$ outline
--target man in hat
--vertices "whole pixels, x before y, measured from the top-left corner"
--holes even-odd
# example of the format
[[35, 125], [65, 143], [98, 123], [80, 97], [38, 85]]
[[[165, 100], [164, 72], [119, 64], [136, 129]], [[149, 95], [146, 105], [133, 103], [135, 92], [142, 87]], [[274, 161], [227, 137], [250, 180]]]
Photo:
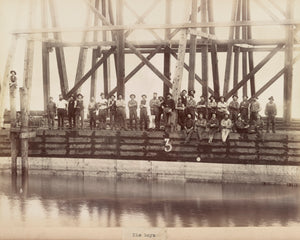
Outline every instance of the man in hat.
[[226, 143], [228, 137], [230, 132], [231, 132], [232, 124], [232, 122], [229, 117], [229, 113], [227, 111], [224, 115], [224, 117], [221, 122], [221, 134], [222, 142], [225, 143]]
[[127, 131], [126, 114], [125, 108], [126, 106], [125, 100], [124, 100], [122, 95], [121, 94], [118, 96], [118, 100], [116, 102], [116, 112], [118, 124], [120, 127], [120, 129], [125, 129], [123, 130]]
[[249, 106], [248, 96], [244, 95], [246, 96], [243, 96], [243, 100], [240, 104], [240, 112], [242, 120], [248, 122]]
[[261, 111], [260, 103], [257, 100], [259, 99], [256, 97], [252, 97], [252, 100], [250, 104], [250, 122], [256, 121], [260, 111]]
[[10, 73], [11, 74], [10, 78], [9, 87], [12, 88], [12, 87], [16, 88], [17, 86], [17, 81], [16, 72], [13, 70], [11, 70]]
[[142, 131], [145, 130], [147, 131], [148, 129], [148, 120], [147, 107], [147, 103], [146, 99], [147, 97], [144, 93], [142, 96], [142, 99], [140, 103], [140, 128]]
[[241, 136], [240, 139], [248, 140], [248, 135], [247, 135], [249, 127], [250, 127], [245, 120], [242, 119], [241, 114], [239, 114], [235, 123], [235, 126], [237, 131], [240, 135]]
[[110, 122], [110, 129], [114, 130], [115, 128], [115, 126], [116, 114], [117, 116], [116, 111], [116, 103], [115, 96], [113, 95], [109, 98], [108, 103], [109, 114]]
[[187, 91], [186, 90], [182, 90], [180, 94], [181, 100], [182, 98], [182, 102], [184, 105], [185, 107], [187, 104], [187, 98], [188, 100]]
[[175, 108], [175, 102], [172, 97], [172, 95], [173, 94], [169, 93], [167, 94], [167, 98], [164, 102], [162, 106], [163, 108], [164, 117], [165, 123], [165, 127], [171, 125], [171, 116], [173, 112], [173, 111]]
[[135, 126], [135, 130], [137, 130], [137, 108], [138, 104], [136, 100], [135, 101], [136, 95], [134, 94], [130, 94], [130, 99], [128, 103], [129, 113], [130, 125], [130, 129], [133, 130], [133, 121], [134, 119]]
[[197, 104], [196, 106], [197, 112], [198, 117], [201, 113], [203, 117], [205, 119], [206, 119], [207, 111], [207, 104], [203, 95], [202, 97], [201, 95], [200, 100]]
[[165, 101], [164, 97], [163, 96], [159, 96], [158, 98], [159, 102], [159, 106], [158, 110], [159, 109], [156, 121], [156, 130], [160, 130], [161, 117], [163, 113], [163, 105]]
[[189, 91], [189, 94], [186, 107], [186, 117], [187, 115], [187, 114], [191, 114], [192, 119], [195, 119], [196, 102], [194, 99], [194, 95], [195, 91], [194, 90], [190, 90], [192, 91]]
[[92, 129], [96, 129], [96, 115], [97, 109], [98, 107], [94, 97], [91, 97], [88, 107], [90, 122], [90, 127], [91, 131]]
[[76, 126], [76, 116], [75, 105], [76, 101], [75, 101], [73, 96], [72, 95], [69, 99], [68, 104], [68, 114], [69, 126], [70, 130], [73, 126], [74, 129]]
[[233, 95], [232, 97], [233, 99], [229, 104], [230, 119], [232, 120], [233, 126], [233, 132], [235, 132], [236, 131], [235, 124], [236, 121], [239, 113], [239, 109], [240, 105], [239, 107], [238, 97], [237, 95]]
[[50, 129], [54, 129], [54, 125], [56, 112], [56, 105], [54, 101], [53, 102], [53, 97], [51, 97], [50, 96], [49, 101], [47, 105], [48, 121], [48, 128]]
[[228, 106], [224, 96], [222, 96], [221, 95], [220, 100], [217, 104], [217, 117], [219, 121], [220, 121], [224, 118], [225, 114], [228, 110], [227, 111]]
[[160, 102], [158, 98], [157, 99], [157, 94], [155, 91], [153, 94], [153, 98], [151, 99], [149, 103], [150, 107], [150, 112], [151, 116], [150, 123], [150, 127], [148, 128], [152, 129], [156, 129], [158, 116], [157, 116], [159, 112]]
[[277, 108], [275, 102], [274, 104], [274, 99], [272, 95], [268, 100], [269, 100], [265, 107], [265, 114], [267, 117], [267, 131], [265, 132], [269, 133], [270, 122], [272, 125], [272, 132], [275, 133], [275, 117], [277, 114]]
[[216, 115], [217, 111], [217, 103], [214, 96], [212, 94], [209, 98], [209, 100], [207, 104], [208, 119], [211, 119], [213, 113], [215, 113]]
[[99, 129], [106, 129], [106, 123], [107, 113], [108, 103], [106, 98], [105, 97], [104, 93], [101, 93], [100, 95], [100, 99], [98, 103], [98, 111], [99, 125]]
[[218, 131], [219, 127], [219, 122], [217, 118], [216, 117], [216, 113], [212, 113], [212, 115], [211, 119], [207, 122], [207, 126], [209, 130], [209, 138], [208, 143], [212, 143], [213, 139], [214, 136], [217, 131]]
[[83, 95], [80, 93], [77, 94], [76, 106], [75, 104], [76, 114], [76, 122], [79, 124], [80, 121], [80, 128], [83, 129], [84, 119], [84, 108]]
[[179, 96], [178, 101], [176, 106], [177, 116], [177, 122], [181, 129], [182, 130], [184, 130], [185, 116], [185, 114], [184, 109], [185, 111], [185, 106], [182, 102], [182, 98], [180, 97]]
[[57, 106], [58, 125], [58, 129], [60, 129], [64, 128], [64, 117], [66, 113], [67, 103], [63, 98], [61, 94], [59, 96], [59, 101], [58, 101], [56, 106]]

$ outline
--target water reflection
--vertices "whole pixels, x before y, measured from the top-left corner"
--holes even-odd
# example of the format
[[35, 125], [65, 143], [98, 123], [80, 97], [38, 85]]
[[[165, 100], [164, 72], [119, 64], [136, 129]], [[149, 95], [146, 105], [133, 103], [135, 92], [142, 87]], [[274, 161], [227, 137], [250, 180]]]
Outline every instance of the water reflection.
[[36, 227], [40, 226], [49, 227], [69, 226], [80, 227], [187, 227], [214, 226], [296, 226], [300, 226], [299, 198], [300, 194], [300, 188], [296, 187], [235, 184], [188, 183], [165, 181], [156, 182], [124, 179], [120, 180], [82, 177], [50, 176], [31, 176], [27, 179], [14, 178], [4, 175], [0, 175], [0, 226]]

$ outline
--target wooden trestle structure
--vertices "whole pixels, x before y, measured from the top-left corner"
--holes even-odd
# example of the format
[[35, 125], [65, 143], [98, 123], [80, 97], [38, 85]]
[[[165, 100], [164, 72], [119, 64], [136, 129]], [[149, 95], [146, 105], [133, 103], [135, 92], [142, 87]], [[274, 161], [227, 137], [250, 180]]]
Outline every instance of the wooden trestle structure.
[[[142, 68], [146, 65], [163, 83], [163, 90], [164, 96], [172, 89], [175, 100], [181, 90], [181, 81], [184, 69], [188, 70], [188, 90], [194, 90], [195, 80], [202, 85], [202, 94], [207, 98], [210, 93], [217, 97], [223, 94], [227, 100], [241, 88], [245, 96], [248, 92], [247, 87], [250, 87], [251, 96], [259, 96], [284, 74], [284, 120], [287, 125], [291, 122], [291, 112], [293, 64], [300, 59], [300, 55], [292, 56], [297, 43], [296, 33], [300, 28], [300, 22], [293, 19], [294, 0], [286, 0], [286, 9], [282, 9], [275, 0], [232, 0], [232, 9], [230, 22], [214, 22], [214, 16], [213, 1], [223, 1], [221, 0], [185, 0], [187, 12], [185, 22], [178, 24], [171, 23], [172, 9], [173, 0], [154, 0], [142, 14], [138, 14], [129, 0], [83, 0], [87, 6], [88, 12], [84, 27], [70, 28], [60, 28], [58, 21], [55, 0], [40, 0], [41, 20], [41, 29], [33, 29], [33, 1], [31, 1], [28, 30], [21, 30], [13, 32], [12, 40], [0, 93], [0, 118], [3, 118], [5, 96], [8, 91], [9, 73], [12, 68], [17, 39], [25, 36], [27, 40], [25, 58], [23, 87], [20, 93], [28, 99], [21, 105], [23, 114], [28, 114], [32, 81], [34, 41], [42, 41], [43, 94], [45, 110], [50, 94], [50, 51], [55, 50], [61, 93], [66, 99], [80, 90], [81, 86], [90, 79], [91, 88], [90, 97], [95, 96], [96, 88], [97, 70], [102, 66], [104, 91], [106, 98], [116, 93], [124, 96], [126, 83]], [[255, 76], [278, 51], [284, 51], [285, 61], [284, 66], [259, 89], [256, 87]], [[67, 47], [79, 47], [80, 49], [75, 82], [74, 86], [69, 87], [64, 50]], [[252, 39], [252, 30], [253, 26], [262, 26], [266, 27], [281, 26], [285, 29], [286, 36], [284, 40], [266, 39]], [[154, 10], [156, 5], [163, 1], [165, 5], [165, 24], [145, 24], [145, 18]], [[250, 17], [250, 5], [254, 2], [258, 5], [271, 17], [273, 21], [253, 21]], [[128, 41], [128, 37], [134, 30], [147, 30], [154, 36], [155, 40], [138, 42]], [[134, 54], [142, 61], [129, 74], [125, 75], [125, 54]], [[223, 92], [220, 92], [220, 69], [218, 58], [218, 52], [226, 52], [226, 59]], [[65, 32], [82, 32], [82, 41], [77, 43], [64, 42], [61, 34]], [[133, 25], [124, 25], [124, 16], [123, 12], [125, 7], [133, 14], [137, 20]], [[227, 40], [217, 40], [215, 27], [229, 28], [229, 36]], [[157, 54], [163, 54], [164, 62], [163, 73], [150, 60]], [[110, 80], [111, 62], [114, 62], [117, 80], [116, 86], [112, 88]], [[88, 48], [92, 48], [92, 67], [84, 73]], [[201, 76], [196, 73], [196, 56], [199, 52], [201, 56]], [[257, 63], [254, 63], [254, 54], [259, 51], [267, 53], [265, 57]], [[177, 60], [175, 72], [171, 77], [171, 60], [172, 56]], [[28, 115], [23, 118], [22, 128], [28, 128]], [[93, 42], [87, 41], [87, 32], [94, 32]], [[208, 65], [209, 57], [211, 62], [212, 80], [208, 79], [210, 69]], [[185, 62], [185, 53], [189, 53], [189, 63]], [[240, 53], [242, 57], [242, 66], [238, 65]], [[213, 88], [209, 88], [208, 81], [213, 81]], [[160, 35], [155, 30], [164, 30], [164, 34]], [[90, 26], [90, 19], [93, 15], [93, 27]], [[181, 36], [179, 40], [173, 39], [177, 34]], [[201, 17], [201, 21], [196, 20], [199, 13]], [[240, 67], [242, 71], [242, 76], [238, 76]], [[99, 39], [98, 32], [102, 32], [101, 39]], [[40, 39], [35, 38], [37, 34], [41, 35]], [[25, 138], [23, 145], [28, 145]], [[232, 62], [234, 67], [231, 74]], [[272, 12], [275, 7], [277, 13]], [[281, 20], [283, 15], [286, 20]], [[114, 61], [109, 61], [112, 56]], [[277, 16], [279, 11], [281, 18]]]

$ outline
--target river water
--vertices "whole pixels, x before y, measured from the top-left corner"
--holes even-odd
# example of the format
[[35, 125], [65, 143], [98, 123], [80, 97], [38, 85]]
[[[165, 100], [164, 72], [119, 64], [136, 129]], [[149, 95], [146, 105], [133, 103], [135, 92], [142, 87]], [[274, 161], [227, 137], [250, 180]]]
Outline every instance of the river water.
[[265, 185], [231, 184], [194, 183], [188, 183], [172, 181], [153, 181], [129, 179], [107, 179], [89, 177], [43, 176], [34, 175], [25, 180], [12, 178], [8, 175], [0, 175], [0, 227], [123, 227], [196, 227], [205, 226], [209, 227], [250, 226], [300, 226], [300, 187]]

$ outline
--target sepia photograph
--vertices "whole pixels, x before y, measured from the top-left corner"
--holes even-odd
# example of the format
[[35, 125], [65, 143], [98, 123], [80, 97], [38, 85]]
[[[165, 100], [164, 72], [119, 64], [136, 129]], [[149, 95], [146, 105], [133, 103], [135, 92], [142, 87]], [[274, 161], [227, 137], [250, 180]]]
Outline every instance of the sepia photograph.
[[60, 240], [240, 240], [298, 240], [300, 235], [300, 17], [300, 0], [0, 0], [0, 240], [31, 240], [35, 239]]

